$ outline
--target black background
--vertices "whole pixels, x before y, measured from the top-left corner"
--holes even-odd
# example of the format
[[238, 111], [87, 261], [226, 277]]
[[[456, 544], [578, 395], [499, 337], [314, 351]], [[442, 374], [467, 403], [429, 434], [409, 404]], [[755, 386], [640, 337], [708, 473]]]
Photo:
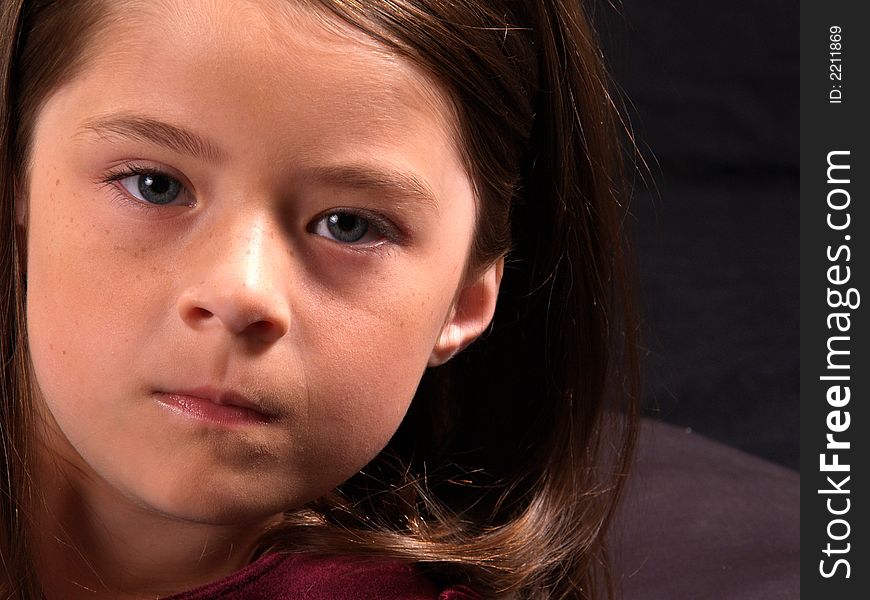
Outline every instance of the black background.
[[794, 469], [799, 467], [799, 10], [797, 2], [734, 0], [726, 3], [626, 0], [619, 8], [603, 7], [596, 16], [613, 76], [624, 93], [629, 119], [652, 177], [638, 178], [632, 200], [646, 330], [646, 412]]

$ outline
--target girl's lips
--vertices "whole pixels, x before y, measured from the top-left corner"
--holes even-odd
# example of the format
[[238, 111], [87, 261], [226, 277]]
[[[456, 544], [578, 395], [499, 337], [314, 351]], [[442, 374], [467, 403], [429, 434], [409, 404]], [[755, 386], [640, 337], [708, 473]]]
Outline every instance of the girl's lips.
[[220, 425], [268, 424], [273, 420], [270, 416], [253, 408], [251, 404], [240, 399], [234, 404], [232, 399], [224, 397], [217, 400], [192, 394], [188, 392], [157, 392], [155, 395], [158, 402], [173, 411], [191, 418]]

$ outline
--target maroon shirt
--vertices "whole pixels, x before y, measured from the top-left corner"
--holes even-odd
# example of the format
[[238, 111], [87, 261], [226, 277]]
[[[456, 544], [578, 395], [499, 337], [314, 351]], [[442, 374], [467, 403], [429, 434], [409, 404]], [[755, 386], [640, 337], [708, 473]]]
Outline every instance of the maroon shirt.
[[264, 557], [224, 579], [201, 587], [163, 598], [167, 600], [359, 600], [367, 599], [400, 600], [480, 600], [480, 596], [464, 586], [439, 590], [412, 565], [396, 562], [359, 557], [339, 556], [326, 557], [309, 554], [272, 554]]

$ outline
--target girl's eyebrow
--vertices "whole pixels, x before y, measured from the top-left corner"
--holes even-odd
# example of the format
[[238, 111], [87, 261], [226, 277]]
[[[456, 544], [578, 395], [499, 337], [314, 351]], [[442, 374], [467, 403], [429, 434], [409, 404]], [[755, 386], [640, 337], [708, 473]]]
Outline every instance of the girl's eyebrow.
[[302, 182], [355, 189], [368, 189], [379, 193], [401, 209], [415, 210], [423, 208], [437, 213], [439, 204], [436, 195], [428, 185], [413, 172], [400, 170], [391, 166], [370, 165], [366, 163], [352, 164], [326, 165], [304, 168], [301, 173]]
[[[366, 163], [315, 166], [302, 169], [301, 180], [308, 183], [356, 189], [366, 189], [376, 191], [401, 208], [414, 209], [426, 208], [434, 212], [438, 210], [437, 196], [425, 182], [411, 171], [406, 172], [391, 166], [371, 165]], [[222, 162], [228, 155], [217, 144], [185, 128], [167, 123], [151, 117], [122, 113], [113, 115], [94, 118], [85, 122], [76, 135], [92, 135], [102, 138], [119, 137], [152, 143], [213, 163]]]
[[139, 141], [149, 142], [213, 163], [222, 161], [228, 155], [218, 145], [186, 129], [150, 117], [127, 114], [118, 114], [87, 120], [80, 129], [77, 135], [90, 134], [103, 138], [122, 137]]

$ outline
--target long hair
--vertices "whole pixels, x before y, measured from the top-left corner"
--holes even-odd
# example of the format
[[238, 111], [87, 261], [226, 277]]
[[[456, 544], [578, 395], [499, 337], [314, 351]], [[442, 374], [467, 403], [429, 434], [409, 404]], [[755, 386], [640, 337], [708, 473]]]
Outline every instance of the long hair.
[[[433, 76], [447, 90], [459, 125], [458, 146], [474, 187], [478, 210], [469, 269], [481, 268], [506, 255], [504, 278], [493, 325], [480, 340], [445, 365], [426, 371], [407, 416], [386, 449], [359, 473], [322, 499], [287, 513], [285, 523], [264, 534], [260, 552], [280, 550], [384, 555], [415, 562], [445, 582], [468, 582], [488, 596], [527, 598], [594, 598], [614, 593], [604, 537], [626, 477], [637, 428], [638, 381], [636, 316], [633, 308], [621, 142], [617, 114], [585, 1], [574, 0], [296, 0], [360, 30]], [[30, 399], [24, 311], [23, 245], [14, 220], [14, 194], [26, 191], [28, 147], [35, 115], [45, 98], [86, 60], [87, 41], [109, 9], [97, 0], [14, 0], [0, 7], [0, 285], [4, 292], [0, 307], [0, 440], [4, 459], [0, 463], [0, 550], [5, 571], [0, 591], [27, 598], [38, 587], [25, 545]]]
[[20, 2], [12, 1], [0, 6], [0, 208], [0, 304], [0, 453], [0, 558], [0, 590], [6, 597], [38, 598], [39, 589], [27, 544], [25, 507], [31, 494], [28, 466], [30, 457], [30, 431], [32, 427], [25, 318], [25, 287], [23, 274], [24, 242], [16, 226], [14, 201], [17, 190], [16, 161], [13, 139], [16, 134], [12, 105], [15, 91], [13, 70], [17, 44]]

